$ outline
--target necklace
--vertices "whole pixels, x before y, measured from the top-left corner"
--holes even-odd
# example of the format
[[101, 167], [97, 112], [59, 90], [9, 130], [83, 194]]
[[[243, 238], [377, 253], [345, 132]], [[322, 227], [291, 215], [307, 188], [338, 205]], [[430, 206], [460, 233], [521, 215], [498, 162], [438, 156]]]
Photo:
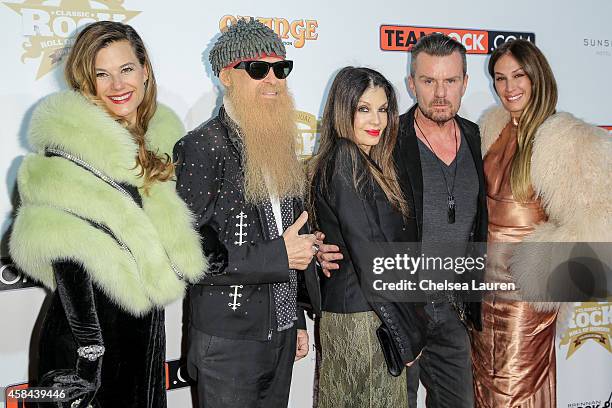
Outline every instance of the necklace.
[[452, 183], [450, 187], [445, 175], [444, 170], [442, 166], [441, 161], [421, 128], [415, 114], [415, 124], [422, 135], [431, 151], [433, 152], [442, 174], [447, 192], [447, 221], [450, 225], [455, 223], [455, 214], [456, 206], [454, 194], [454, 189], [457, 170], [458, 141], [457, 134], [456, 124], [454, 120], [453, 121], [455, 144], [455, 161]]

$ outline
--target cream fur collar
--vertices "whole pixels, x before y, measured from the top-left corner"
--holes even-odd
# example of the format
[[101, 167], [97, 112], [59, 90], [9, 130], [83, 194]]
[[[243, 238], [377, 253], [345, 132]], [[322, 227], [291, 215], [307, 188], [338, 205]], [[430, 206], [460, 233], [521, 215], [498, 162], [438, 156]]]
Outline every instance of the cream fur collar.
[[[511, 261], [511, 273], [526, 299], [544, 299], [547, 292], [547, 286], [554, 277], [549, 274], [555, 270], [547, 245], [533, 245], [529, 243], [578, 242], [612, 242], [612, 236], [612, 172], [612, 139], [607, 132], [576, 118], [571, 113], [555, 113], [541, 125], [534, 138], [531, 167], [531, 177], [534, 191], [542, 200], [542, 204], [549, 218], [547, 222], [537, 225], [534, 230], [516, 249]], [[510, 115], [501, 107], [497, 106], [484, 113], [480, 121], [483, 156], [488, 151], [510, 119]], [[538, 310], [550, 310], [559, 309], [561, 303], [547, 302], [535, 302], [534, 307]], [[567, 316], [567, 306], [559, 314]]]

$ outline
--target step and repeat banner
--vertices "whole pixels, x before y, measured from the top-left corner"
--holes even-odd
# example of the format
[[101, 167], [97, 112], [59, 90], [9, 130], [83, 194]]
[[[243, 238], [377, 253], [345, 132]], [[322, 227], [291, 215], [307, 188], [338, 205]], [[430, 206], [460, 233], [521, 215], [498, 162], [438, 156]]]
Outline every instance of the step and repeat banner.
[[[221, 29], [245, 17], [256, 17], [279, 33], [295, 66], [288, 83], [295, 98], [302, 156], [309, 157], [316, 146], [318, 127], [328, 89], [336, 72], [345, 65], [367, 66], [381, 71], [396, 87], [402, 113], [415, 102], [407, 90], [408, 50], [422, 35], [437, 31], [446, 33], [464, 44], [468, 51], [469, 84], [459, 114], [476, 122], [485, 109], [497, 102], [486, 68], [489, 54], [499, 45], [516, 37], [536, 42], [550, 61], [560, 87], [559, 110], [568, 111], [593, 124], [612, 130], [612, 80], [612, 28], [608, 19], [612, 12], [610, 0], [574, 2], [516, 0], [508, 4], [485, 0], [420, 2], [389, 0], [382, 2], [337, 0], [277, 1], [232, 0], [228, 1], [66, 0], [0, 0], [1, 65], [0, 88], [0, 230], [0, 387], [25, 387], [35, 358], [37, 325], [41, 322], [47, 292], [17, 273], [8, 259], [7, 242], [16, 201], [15, 175], [27, 149], [26, 134], [34, 106], [46, 95], [64, 88], [62, 62], [76, 29], [97, 20], [114, 20], [134, 25], [149, 49], [159, 87], [159, 101], [175, 109], [189, 130], [214, 115], [220, 104], [220, 84], [203, 61]], [[567, 327], [559, 331], [557, 341], [558, 407], [609, 407], [612, 396], [612, 303], [578, 303]], [[182, 305], [179, 301], [166, 309], [168, 406], [191, 407], [191, 394], [181, 363]], [[295, 365], [290, 407], [303, 408], [313, 406], [315, 351]], [[8, 402], [7, 407], [19, 406]]]

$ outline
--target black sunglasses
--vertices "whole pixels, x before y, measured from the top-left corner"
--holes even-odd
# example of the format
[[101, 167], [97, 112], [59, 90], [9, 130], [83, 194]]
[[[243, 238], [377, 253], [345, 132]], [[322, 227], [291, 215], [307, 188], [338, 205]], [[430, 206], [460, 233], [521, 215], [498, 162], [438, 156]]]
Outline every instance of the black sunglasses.
[[264, 79], [268, 74], [271, 66], [277, 79], [284, 79], [291, 73], [293, 66], [293, 61], [289, 60], [283, 60], [273, 63], [266, 62], [266, 61], [253, 60], [251, 61], [243, 61], [234, 66], [234, 69], [245, 69], [248, 74], [252, 79], [259, 80]]

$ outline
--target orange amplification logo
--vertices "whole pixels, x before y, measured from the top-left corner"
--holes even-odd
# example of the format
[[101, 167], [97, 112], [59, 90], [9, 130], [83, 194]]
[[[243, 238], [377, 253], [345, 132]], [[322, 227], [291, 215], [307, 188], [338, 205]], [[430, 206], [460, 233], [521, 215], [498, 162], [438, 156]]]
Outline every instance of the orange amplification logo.
[[468, 54], [489, 54], [500, 45], [510, 40], [520, 38], [535, 42], [535, 34], [526, 32], [490, 31], [492, 30], [427, 27], [395, 25], [380, 25], [380, 48], [384, 51], [410, 51], [419, 39], [423, 36], [438, 32], [446, 35], [454, 39], [464, 45]]

